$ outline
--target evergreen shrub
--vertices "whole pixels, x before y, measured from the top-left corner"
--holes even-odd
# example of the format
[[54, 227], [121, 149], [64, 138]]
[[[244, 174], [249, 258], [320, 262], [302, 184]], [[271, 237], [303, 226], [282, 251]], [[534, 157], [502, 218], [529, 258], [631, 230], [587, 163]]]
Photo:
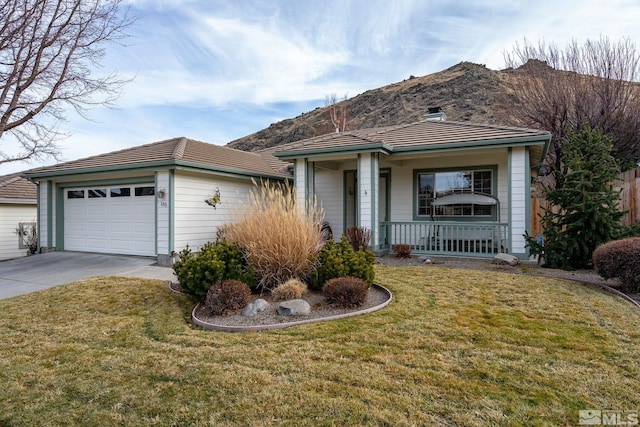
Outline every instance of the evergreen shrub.
[[221, 240], [214, 243], [210, 242], [203, 245], [199, 252], [194, 254], [188, 246], [179, 253], [179, 259], [173, 264], [173, 268], [183, 291], [199, 301], [203, 300], [212, 284], [231, 279], [239, 280], [246, 283], [254, 284], [254, 277], [253, 270], [248, 264], [242, 250], [236, 245]]
[[546, 186], [544, 190], [545, 196], [552, 206], [544, 212], [542, 219], [543, 239], [538, 239], [525, 233], [525, 238], [531, 254], [542, 257], [545, 267], [570, 269], [590, 267], [593, 251], [600, 245], [609, 241], [622, 238], [629, 232], [620, 222], [625, 213], [618, 210], [620, 192], [614, 188], [613, 182], [620, 176], [620, 166], [611, 153], [611, 142], [600, 134], [599, 130], [591, 130], [586, 124], [579, 133], [569, 127], [562, 151], [563, 169], [554, 172], [556, 187]]
[[372, 252], [362, 250], [354, 251], [347, 239], [345, 235], [343, 235], [339, 244], [329, 239], [324, 245], [320, 251], [315, 269], [311, 271], [309, 278], [310, 288], [314, 290], [320, 290], [327, 280], [344, 276], [352, 276], [362, 279], [368, 285], [372, 285], [375, 275], [374, 268], [375, 256]]

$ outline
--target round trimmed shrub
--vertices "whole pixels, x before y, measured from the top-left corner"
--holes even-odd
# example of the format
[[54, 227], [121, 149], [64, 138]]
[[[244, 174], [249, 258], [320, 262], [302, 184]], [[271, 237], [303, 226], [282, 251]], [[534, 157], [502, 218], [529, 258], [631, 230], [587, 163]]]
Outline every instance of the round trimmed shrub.
[[207, 293], [205, 301], [205, 309], [210, 315], [219, 316], [227, 315], [242, 309], [251, 302], [251, 292], [249, 286], [242, 282], [235, 280], [226, 280], [212, 285]]
[[365, 281], [359, 278], [350, 276], [345, 276], [328, 280], [322, 288], [322, 292], [328, 303], [343, 308], [348, 308], [357, 307], [363, 305], [366, 300], [369, 288]]
[[633, 293], [640, 292], [640, 238], [636, 237], [612, 241], [599, 246], [594, 252], [592, 258], [594, 267], [598, 273], [605, 279], [616, 278], [620, 279], [621, 286], [620, 290], [624, 292]]
[[297, 279], [293, 278], [281, 284], [271, 291], [272, 297], [276, 300], [282, 300], [297, 299], [301, 298], [307, 289], [306, 285]]

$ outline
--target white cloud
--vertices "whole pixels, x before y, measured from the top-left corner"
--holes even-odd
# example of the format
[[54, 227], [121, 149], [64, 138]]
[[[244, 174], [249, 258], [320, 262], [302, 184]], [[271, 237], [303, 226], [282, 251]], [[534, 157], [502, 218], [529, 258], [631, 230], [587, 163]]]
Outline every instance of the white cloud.
[[[327, 94], [351, 96], [408, 78], [440, 71], [461, 61], [483, 63], [494, 70], [504, 67], [503, 53], [525, 38], [533, 42], [543, 39], [563, 46], [574, 37], [578, 41], [608, 36], [613, 42], [627, 36], [637, 43], [640, 38], [640, 28], [637, 24], [640, 8], [638, 0], [530, 1], [518, 0], [442, 0], [435, 2], [420, 0], [321, 0], [298, 1], [272, 0], [127, 0], [134, 13], [142, 17], [131, 29], [133, 36], [125, 47], [113, 46], [108, 49], [105, 71], [115, 70], [124, 76], [137, 76], [124, 89], [124, 95], [118, 102], [119, 110], [97, 109], [90, 114], [97, 122], [86, 122], [72, 115], [62, 130], [75, 134], [63, 143], [65, 159], [71, 159], [182, 135], [216, 143], [223, 143], [259, 130], [280, 119], [292, 117], [322, 104]], [[0, 168], [0, 174], [9, 172], [6, 165]], [[30, 167], [23, 164], [11, 169]]]

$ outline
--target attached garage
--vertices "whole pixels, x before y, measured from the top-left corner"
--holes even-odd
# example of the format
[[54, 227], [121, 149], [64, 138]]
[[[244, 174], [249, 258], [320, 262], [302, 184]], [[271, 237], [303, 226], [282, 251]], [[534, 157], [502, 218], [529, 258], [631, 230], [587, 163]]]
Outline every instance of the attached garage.
[[[254, 181], [269, 180], [282, 181], [288, 179], [287, 163], [278, 160], [269, 153], [251, 153], [183, 138], [174, 138], [167, 140], [31, 170], [24, 175], [33, 183], [38, 184], [38, 231], [39, 247], [42, 252], [62, 250], [156, 257], [160, 265], [171, 265], [174, 255], [187, 245], [196, 251], [206, 242], [215, 240], [217, 227], [233, 219], [233, 208], [244, 202]], [[222, 196], [215, 209], [204, 202], [216, 193]]]
[[64, 192], [64, 248], [68, 250], [148, 256], [155, 256], [155, 183], [145, 184], [67, 188]]

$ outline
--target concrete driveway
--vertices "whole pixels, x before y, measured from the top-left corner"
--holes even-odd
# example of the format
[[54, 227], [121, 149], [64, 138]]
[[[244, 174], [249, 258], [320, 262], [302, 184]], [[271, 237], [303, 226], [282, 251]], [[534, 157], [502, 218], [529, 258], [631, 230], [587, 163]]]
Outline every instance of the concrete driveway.
[[112, 276], [137, 277], [172, 281], [176, 279], [171, 268], [157, 266], [155, 258], [100, 254], [62, 251], [35, 255], [18, 259], [0, 262], [0, 299], [7, 298], [95, 276]]

